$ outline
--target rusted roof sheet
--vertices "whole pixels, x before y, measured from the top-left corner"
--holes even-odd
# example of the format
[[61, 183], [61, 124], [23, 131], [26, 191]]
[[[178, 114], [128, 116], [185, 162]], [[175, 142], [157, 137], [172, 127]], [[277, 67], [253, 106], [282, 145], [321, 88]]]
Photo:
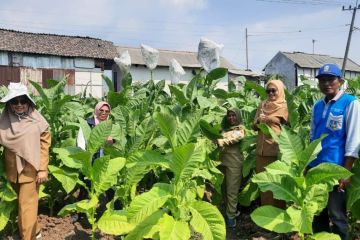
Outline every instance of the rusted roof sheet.
[[[330, 56], [329, 55], [311, 54], [300, 52], [282, 52], [285, 56], [298, 65], [303, 68], [308, 68], [317, 69], [321, 67], [323, 65], [327, 63], [334, 63], [341, 67], [343, 62], [343, 58], [339, 58]], [[360, 66], [350, 59], [348, 59], [347, 62], [346, 66], [346, 70], [349, 71], [360, 72]]]
[[116, 48], [112, 42], [94, 38], [86, 37], [58, 35], [52, 34], [34, 33], [15, 31], [14, 30], [0, 29], [0, 51], [18, 52], [23, 53], [41, 54], [61, 56], [74, 57], [99, 58], [100, 59], [113, 59], [116, 55]]
[[[180, 63], [182, 67], [191, 68], [201, 68], [201, 66], [197, 59], [197, 52], [184, 51], [164, 50], [159, 50], [159, 55], [158, 66], [163, 66], [168, 67], [172, 58], [176, 59]], [[145, 65], [145, 63], [143, 60], [140, 48], [118, 46], [117, 49], [119, 55], [121, 55], [124, 51], [128, 51], [130, 55], [132, 64]], [[234, 73], [232, 74], [257, 77], [261, 75], [251, 71], [247, 71], [238, 69], [227, 60], [221, 56], [220, 62], [220, 66], [228, 69], [229, 73]]]

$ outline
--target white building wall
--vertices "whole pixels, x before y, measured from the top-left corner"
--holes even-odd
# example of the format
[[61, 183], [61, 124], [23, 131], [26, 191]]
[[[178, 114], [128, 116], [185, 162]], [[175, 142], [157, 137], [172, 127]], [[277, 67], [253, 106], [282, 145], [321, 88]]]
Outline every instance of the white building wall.
[[265, 70], [265, 75], [280, 75], [283, 79], [284, 82], [286, 86], [289, 90], [294, 89], [296, 84], [295, 73], [295, 67], [294, 63], [287, 58], [281, 53], [279, 53], [266, 65]]
[[[150, 70], [143, 65], [140, 65], [136, 66], [132, 65], [130, 69], [130, 72], [132, 76], [133, 82], [139, 82], [144, 83], [151, 79], [151, 74]], [[153, 78], [154, 81], [161, 80], [166, 80], [167, 85], [171, 83], [170, 73], [169, 71], [169, 67], [165, 67], [159, 66], [158, 67], [154, 69], [152, 74]], [[185, 75], [181, 76], [180, 82], [178, 83], [187, 83], [195, 76], [193, 73], [194, 68], [184, 68], [185, 72]], [[218, 84], [218, 88], [226, 89], [227, 91], [228, 85], [228, 76], [225, 76]], [[121, 73], [118, 67], [114, 65], [113, 71], [117, 72], [117, 82], [118, 80], [117, 86], [121, 86], [121, 77], [122, 79]], [[122, 88], [118, 87], [117, 91], [122, 90], [120, 89]]]
[[81, 93], [86, 90], [86, 95], [90, 97], [90, 95], [94, 97], [99, 98], [103, 97], [105, 92], [103, 88], [103, 86], [107, 83], [103, 82], [101, 69], [95, 69], [92, 71], [81, 69], [76, 69], [75, 72], [75, 82], [74, 93], [76, 94]]
[[[132, 75], [134, 81], [145, 82], [151, 79], [151, 73], [149, 69], [144, 66], [132, 66], [130, 70], [130, 72]], [[169, 69], [168, 67], [158, 67], [153, 70], [153, 80], [161, 80], [165, 79], [166, 80], [170, 80], [170, 76]], [[181, 77], [181, 80], [185, 81], [189, 81], [193, 78], [192, 69], [184, 69], [186, 73], [186, 74]]]

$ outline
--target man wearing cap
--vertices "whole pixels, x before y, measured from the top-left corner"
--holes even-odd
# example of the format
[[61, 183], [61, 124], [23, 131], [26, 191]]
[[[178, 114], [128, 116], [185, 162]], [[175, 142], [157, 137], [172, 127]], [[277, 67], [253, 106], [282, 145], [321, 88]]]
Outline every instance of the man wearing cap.
[[[310, 163], [308, 167], [314, 167], [319, 164], [326, 162], [336, 164], [342, 166], [351, 171], [354, 161], [358, 156], [360, 145], [360, 126], [358, 123], [360, 119], [360, 102], [353, 96], [343, 92], [340, 88], [342, 81], [342, 73], [339, 67], [335, 64], [325, 64], [320, 68], [317, 76], [319, 89], [326, 96], [317, 102], [313, 108], [312, 112], [311, 129], [311, 141], [317, 139], [323, 134], [329, 134], [326, 138], [322, 140], [322, 149], [315, 160]], [[342, 240], [349, 238], [349, 233], [348, 222], [346, 212], [346, 198], [345, 190], [351, 179], [341, 179], [339, 183], [329, 195], [328, 206], [320, 214], [314, 218], [313, 231], [318, 232], [324, 231], [331, 232], [329, 225], [329, 218], [332, 223], [332, 232], [339, 234]]]
[[49, 159], [49, 148], [51, 144], [51, 138], [49, 130], [49, 125], [42, 115], [35, 109], [35, 103], [29, 95], [26, 86], [20, 83], [15, 83], [11, 82], [8, 87], [8, 92], [6, 96], [0, 100], [0, 102], [6, 104], [0, 118], [0, 143], [4, 148], [4, 158], [7, 178], [17, 194], [18, 202], [18, 221], [19, 231], [22, 240], [30, 240], [39, 239], [40, 233], [40, 229], [37, 224], [38, 202], [38, 193], [40, 184], [47, 181], [48, 177], [48, 172], [47, 168]]

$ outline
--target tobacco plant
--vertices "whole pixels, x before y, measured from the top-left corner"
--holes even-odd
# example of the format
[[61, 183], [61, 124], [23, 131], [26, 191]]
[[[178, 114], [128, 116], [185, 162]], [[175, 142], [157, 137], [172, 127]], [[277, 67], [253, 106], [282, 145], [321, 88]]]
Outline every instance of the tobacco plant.
[[166, 138], [170, 148], [165, 154], [160, 155], [153, 151], [148, 151], [146, 156], [141, 154], [136, 160], [132, 162], [134, 168], [159, 163], [166, 171], [172, 175], [168, 182], [159, 182], [153, 185], [149, 191], [138, 195], [132, 200], [129, 206], [122, 210], [114, 210], [110, 208], [99, 220], [98, 225], [103, 232], [116, 235], [126, 235], [125, 240], [146, 238], [159, 239], [190, 239], [192, 229], [197, 232], [202, 234], [204, 239], [225, 239], [225, 224], [222, 216], [216, 207], [211, 204], [201, 200], [204, 192], [204, 179], [212, 180], [212, 176], [209, 171], [210, 160], [206, 158], [206, 146], [204, 140], [196, 140], [195, 136], [198, 129], [198, 120], [193, 121], [179, 122], [178, 119], [169, 112], [164, 112], [156, 112], [154, 117], [162, 133]]
[[281, 155], [280, 159], [271, 164], [266, 167], [266, 171], [256, 174], [251, 180], [257, 184], [262, 191], [272, 191], [274, 198], [287, 201], [287, 209], [283, 210], [272, 206], [262, 206], [253, 211], [251, 217], [256, 224], [271, 231], [279, 233], [297, 232], [302, 239], [306, 238], [311, 239], [341, 239], [337, 235], [324, 232], [313, 234], [312, 225], [314, 216], [318, 214], [326, 207], [328, 199], [328, 194], [338, 182], [342, 178], [348, 178], [352, 175], [349, 171], [342, 167], [331, 163], [324, 163], [312, 168], [305, 174], [308, 164], [315, 159], [317, 154], [321, 151], [321, 141], [326, 135], [308, 144], [298, 135], [293, 132], [287, 127], [283, 127], [280, 136], [276, 135], [272, 130], [265, 125], [259, 126], [265, 133], [270, 134], [279, 145]]
[[[107, 138], [111, 133], [112, 125], [111, 121], [105, 121], [100, 123], [91, 130], [85, 121], [83, 120], [79, 122], [84, 133], [84, 137], [86, 142], [86, 150], [78, 149], [71, 155], [63, 156], [63, 158], [71, 158], [74, 164], [90, 184], [80, 183], [83, 182], [74, 176], [76, 182], [81, 184], [86, 190], [89, 198], [63, 207], [58, 214], [62, 216], [70, 212], [74, 212], [85, 213], [92, 228], [92, 240], [97, 229], [97, 225], [96, 218], [97, 220], [96, 212], [99, 202], [99, 197], [116, 183], [118, 174], [125, 164], [125, 159], [120, 157], [111, 158], [109, 154], [93, 160], [93, 155], [103, 146]], [[54, 167], [50, 167], [50, 169], [60, 170]]]

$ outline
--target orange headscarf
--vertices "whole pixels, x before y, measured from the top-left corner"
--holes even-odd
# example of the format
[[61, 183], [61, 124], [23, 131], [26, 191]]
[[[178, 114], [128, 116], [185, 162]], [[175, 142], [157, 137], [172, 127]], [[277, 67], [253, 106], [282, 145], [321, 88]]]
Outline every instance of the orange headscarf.
[[261, 111], [268, 116], [273, 115], [277, 117], [279, 113], [283, 112], [282, 109], [286, 109], [286, 113], [287, 111], [287, 106], [285, 98], [284, 83], [280, 80], [271, 80], [266, 84], [266, 88], [270, 85], [274, 86], [277, 90], [276, 100], [272, 101], [268, 99], [264, 101], [261, 105]]

